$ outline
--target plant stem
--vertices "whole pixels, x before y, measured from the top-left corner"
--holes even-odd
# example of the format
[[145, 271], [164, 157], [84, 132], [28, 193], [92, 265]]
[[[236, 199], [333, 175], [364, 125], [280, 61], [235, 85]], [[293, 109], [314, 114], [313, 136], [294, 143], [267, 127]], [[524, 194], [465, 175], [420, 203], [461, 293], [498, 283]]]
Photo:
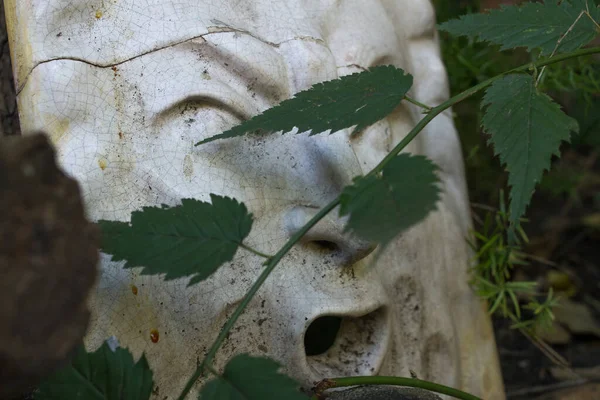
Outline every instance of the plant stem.
[[244, 244], [245, 243], [240, 243], [239, 246], [244, 249], [254, 254], [267, 259], [267, 260], [272, 258], [273, 256], [261, 252], [249, 246]]
[[426, 116], [422, 118], [403, 140], [394, 147], [375, 168], [368, 173], [367, 176], [372, 176], [382, 171], [385, 166], [397, 155], [421, 132], [423, 128], [437, 116], [447, 109], [484, 89], [499, 79], [509, 74], [526, 71], [532, 69], [541, 67], [569, 59], [592, 54], [600, 53], [600, 47], [588, 48], [566, 53], [550, 58], [528, 63], [490, 78], [458, 94], [441, 104], [433, 108]]
[[201, 376], [205, 367], [211, 363], [216, 353], [228, 335], [231, 329], [246, 307], [279, 262], [296, 243], [318, 222], [339, 204], [340, 198], [339, 196], [324, 207], [308, 222], [295, 234], [289, 239], [286, 243], [267, 263], [265, 268], [223, 327], [219, 335], [209, 350], [203, 361], [196, 369], [193, 375], [188, 381], [184, 389], [177, 400], [184, 400], [189, 393], [197, 379]]
[[[463, 400], [482, 400], [480, 398], [465, 392], [443, 385], [418, 379], [401, 377], [375, 376], [365, 376], [361, 377], [353, 377], [326, 379], [326, 389], [363, 385], [389, 385], [410, 387], [421, 388], [433, 392], [448, 395]], [[316, 395], [313, 399], [317, 399]]]
[[[219, 335], [213, 344], [202, 362], [196, 369], [179, 396], [177, 400], [184, 400], [191, 390], [196, 381], [203, 373], [205, 366], [210, 365], [215, 355], [239, 317], [278, 263], [297, 242], [319, 221], [340, 204], [340, 197], [338, 196], [321, 210], [293, 236], [286, 243], [273, 257], [269, 258], [263, 271], [223, 327]], [[450, 107], [471, 96], [490, 85], [495, 81], [510, 73], [521, 72], [531, 69], [553, 64], [565, 60], [582, 56], [600, 53], [600, 47], [593, 47], [566, 53], [547, 59], [531, 62], [500, 74], [464, 91], [435, 107], [424, 117], [416, 125], [402, 141], [392, 149], [376, 167], [366, 175], [371, 176], [377, 174], [419, 134], [428, 123], [432, 121], [435, 117]], [[480, 400], [476, 397], [472, 396], [465, 398], [471, 400]], [[396, 379], [408, 379], [406, 378], [392, 378]]]
[[431, 111], [432, 107], [426, 105], [418, 101], [417, 100], [405, 95], [404, 98], [407, 101], [417, 106], [422, 108], [427, 112]]

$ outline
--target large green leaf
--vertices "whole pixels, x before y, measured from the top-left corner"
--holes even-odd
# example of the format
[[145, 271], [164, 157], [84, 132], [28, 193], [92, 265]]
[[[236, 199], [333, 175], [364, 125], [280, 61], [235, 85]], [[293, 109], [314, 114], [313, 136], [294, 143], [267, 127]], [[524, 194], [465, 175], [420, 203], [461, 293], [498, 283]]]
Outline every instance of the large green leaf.
[[487, 106], [482, 122], [484, 129], [491, 135], [490, 140], [494, 147], [495, 154], [499, 156], [502, 163], [506, 165], [509, 175], [509, 184], [511, 188], [510, 219], [513, 226], [524, 213], [534, 191], [536, 185], [540, 180], [544, 171], [550, 167], [551, 157], [559, 154], [559, 147], [562, 141], [569, 141], [571, 131], [578, 131], [577, 121], [565, 115], [557, 104], [544, 94], [538, 91], [531, 76], [523, 74], [512, 74], [499, 79], [488, 88], [483, 99], [482, 106]]
[[207, 278], [226, 262], [232, 260], [239, 246], [251, 230], [252, 218], [244, 204], [230, 198], [211, 194], [212, 204], [192, 199], [183, 199], [181, 206], [171, 207], [146, 207], [139, 211], [132, 212], [131, 224], [117, 221], [98, 221], [102, 231], [102, 250], [111, 255], [114, 261], [126, 260], [125, 268], [143, 267], [142, 274], [166, 274], [166, 280], [188, 276], [192, 276], [191, 285]]
[[331, 129], [331, 133], [356, 125], [357, 131], [385, 117], [396, 108], [412, 85], [413, 78], [401, 69], [390, 66], [377, 66], [367, 71], [350, 75], [334, 80], [318, 84], [307, 90], [298, 93], [293, 97], [225, 132], [201, 141], [197, 145], [220, 139], [240, 136], [250, 132], [288, 132], [297, 126], [299, 133], [311, 130], [311, 136]]
[[355, 231], [359, 236], [377, 243], [386, 244], [401, 232], [422, 220], [436, 207], [436, 203], [439, 199], [438, 179], [436, 175], [437, 166], [429, 160], [423, 156], [414, 156], [407, 154], [400, 154], [387, 164], [380, 175], [355, 178], [354, 184], [345, 188], [341, 196], [340, 216], [350, 214], [346, 229]]
[[[562, 36], [568, 31], [580, 15], [582, 11], [586, 10], [586, 0], [564, 0], [559, 3], [554, 0], [548, 0], [544, 3], [534, 2], [527, 2], [521, 6], [504, 6], [485, 14], [467, 14], [458, 19], [452, 20], [442, 24], [439, 28], [452, 34], [466, 36], [501, 45], [501, 49], [510, 49], [518, 47], [527, 47], [529, 51], [540, 48], [543, 55], [548, 55], [553, 52]], [[566, 52], [575, 50], [591, 41], [598, 33], [595, 24], [585, 14], [578, 21], [571, 30], [561, 41], [557, 52]], [[600, 21], [600, 9], [594, 5], [593, 1], [588, 0], [590, 13], [596, 21]]]
[[87, 353], [82, 345], [78, 350], [70, 365], [60, 370], [42, 383], [35, 395], [35, 400], [149, 400], [153, 385], [152, 372], [144, 355], [135, 364], [130, 351], [118, 347], [113, 351], [105, 342], [99, 349], [92, 353]]
[[207, 383], [202, 389], [198, 400], [308, 400], [308, 397], [299, 391], [299, 385], [292, 379], [278, 372], [280, 365], [271, 359], [258, 357], [252, 357], [246, 354], [242, 354], [231, 359], [226, 366], [223, 374]]

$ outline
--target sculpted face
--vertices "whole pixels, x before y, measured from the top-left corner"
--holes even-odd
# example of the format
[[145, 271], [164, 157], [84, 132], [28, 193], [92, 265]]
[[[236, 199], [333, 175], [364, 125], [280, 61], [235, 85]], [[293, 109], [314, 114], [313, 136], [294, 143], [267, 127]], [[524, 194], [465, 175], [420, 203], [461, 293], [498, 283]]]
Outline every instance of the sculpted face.
[[[293, 134], [243, 137], [194, 147], [193, 143], [221, 132], [319, 82], [384, 64], [398, 65], [416, 77], [411, 96], [430, 105], [440, 104], [448, 95], [445, 71], [439, 57], [432, 6], [425, 0], [282, 0], [278, 1], [136, 0], [33, 0], [26, 2], [7, 0], [7, 10], [23, 132], [45, 129], [56, 145], [63, 168], [80, 181], [90, 218], [128, 221], [131, 211], [150, 205], [176, 205], [182, 197], [208, 200], [210, 192], [236, 198], [246, 204], [256, 219], [248, 243], [265, 252], [274, 252], [355, 176], [369, 171], [421, 118], [420, 110], [404, 103], [391, 115], [352, 139], [348, 131], [311, 137]], [[344, 223], [335, 213], [324, 219], [280, 264], [232, 332], [216, 361], [219, 368], [234, 354], [244, 352], [273, 356], [306, 387], [325, 377], [378, 374], [407, 376], [412, 369], [422, 378], [461, 388], [490, 399], [503, 399], [493, 334], [483, 306], [468, 289], [466, 269], [470, 256], [464, 240], [470, 226], [460, 147], [449, 114], [444, 114], [431, 123], [407, 151], [427, 155], [441, 167], [443, 198], [436, 212], [419, 225], [406, 232], [373, 263], [372, 245], [342, 233]], [[262, 269], [262, 259], [240, 249], [234, 261], [200, 284], [187, 289], [187, 279], [171, 281], [140, 275], [140, 269], [126, 270], [103, 255], [100, 280], [90, 304], [94, 316], [85, 343], [93, 349], [112, 334], [137, 357], [144, 351], [154, 371], [160, 399], [177, 394], [237, 304]]]

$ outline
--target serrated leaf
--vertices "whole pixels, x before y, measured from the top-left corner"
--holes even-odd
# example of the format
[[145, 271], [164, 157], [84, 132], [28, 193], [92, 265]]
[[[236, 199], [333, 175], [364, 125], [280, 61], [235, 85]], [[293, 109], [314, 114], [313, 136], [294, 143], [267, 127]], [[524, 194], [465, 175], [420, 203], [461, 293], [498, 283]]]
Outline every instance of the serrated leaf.
[[[485, 14], [468, 14], [440, 25], [439, 29], [455, 35], [468, 37], [500, 45], [502, 50], [524, 47], [531, 51], [540, 47], [542, 56], [552, 54], [562, 36], [568, 31], [577, 19], [582, 11], [586, 10], [586, 0], [575, 0], [558, 2], [554, 0], [549, 0], [544, 3], [534, 2], [527, 2], [521, 6], [502, 6]], [[561, 41], [557, 52], [566, 52], [575, 50], [588, 43], [599, 33], [595, 25], [585, 14], [578, 21], [573, 28]], [[590, 1], [589, 9], [593, 19], [600, 22], [600, 9]]]
[[143, 267], [142, 274], [165, 274], [166, 280], [192, 276], [189, 286], [209, 277], [224, 263], [232, 260], [239, 246], [252, 228], [252, 217], [244, 204], [230, 198], [211, 194], [212, 204], [192, 199], [183, 199], [181, 206], [171, 207], [145, 207], [140, 211], [132, 212], [131, 223], [103, 220], [98, 222], [102, 232], [102, 251], [111, 255], [114, 261], [126, 260], [125, 268]]
[[230, 360], [226, 366], [223, 374], [207, 383], [202, 389], [198, 400], [307, 400], [310, 399], [299, 391], [299, 384], [287, 376], [278, 372], [280, 365], [271, 359], [259, 357], [252, 357], [246, 354], [241, 354]]
[[489, 140], [493, 145], [495, 153], [506, 167], [509, 174], [509, 183], [511, 187], [510, 220], [512, 226], [516, 226], [517, 222], [524, 213], [536, 186], [543, 174], [550, 166], [552, 155], [559, 155], [559, 147], [562, 141], [569, 141], [571, 131], [578, 131], [577, 121], [563, 113], [558, 105], [546, 95], [538, 92], [532, 77], [524, 74], [512, 74], [499, 79], [488, 88], [483, 99], [482, 106], [487, 106], [482, 121], [485, 131], [491, 135]]
[[435, 209], [439, 196], [438, 179], [436, 175], [437, 166], [424, 156], [414, 156], [407, 154], [400, 154], [391, 161], [383, 170], [380, 176], [371, 176], [355, 178], [354, 184], [345, 188], [341, 196], [340, 215], [350, 215], [346, 230], [354, 231], [363, 238], [384, 245], [404, 230], [419, 222]]
[[356, 130], [360, 130], [385, 117], [396, 108], [412, 85], [413, 78], [401, 69], [390, 66], [376, 66], [367, 71], [346, 76], [339, 79], [317, 84], [308, 90], [297, 93], [293, 98], [284, 101], [278, 105], [223, 133], [201, 141], [197, 145], [220, 139], [239, 136], [252, 132], [266, 133], [279, 131], [288, 132], [295, 128], [299, 129], [299, 133], [311, 130], [311, 136], [328, 130], [332, 133], [356, 125]]
[[105, 342], [100, 348], [92, 353], [87, 353], [82, 345], [78, 350], [70, 365], [57, 372], [41, 384], [38, 391], [34, 393], [35, 400], [149, 400], [153, 386], [152, 372], [144, 355], [135, 364], [131, 354], [127, 349], [117, 348], [113, 351]]

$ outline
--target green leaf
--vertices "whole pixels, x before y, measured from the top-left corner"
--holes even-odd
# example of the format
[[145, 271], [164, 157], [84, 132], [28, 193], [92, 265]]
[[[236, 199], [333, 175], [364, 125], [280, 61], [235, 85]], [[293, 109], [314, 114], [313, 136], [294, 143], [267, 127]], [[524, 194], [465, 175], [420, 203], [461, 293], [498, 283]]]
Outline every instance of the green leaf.
[[491, 135], [490, 140], [494, 147], [494, 151], [508, 171], [511, 190], [510, 218], [511, 226], [516, 226], [519, 219], [524, 213], [536, 186], [543, 174], [550, 166], [552, 155], [559, 155], [559, 148], [562, 141], [569, 141], [571, 131], [578, 131], [577, 121], [565, 115], [557, 104], [544, 94], [537, 91], [532, 77], [524, 74], [512, 74], [499, 79], [488, 88], [483, 99], [482, 106], [487, 106], [482, 121], [483, 128]]
[[165, 279], [169, 280], [192, 275], [189, 286], [209, 277], [213, 273], [224, 263], [232, 260], [239, 246], [251, 230], [252, 218], [244, 204], [230, 198], [211, 194], [212, 204], [192, 199], [183, 199], [181, 206], [171, 207], [146, 207], [139, 211], [132, 212], [131, 224], [117, 221], [98, 221], [102, 231], [102, 249], [105, 253], [112, 254], [114, 261], [127, 260], [124, 268], [144, 267], [141, 274], [166, 274]]
[[40, 385], [39, 389], [34, 395], [36, 400], [144, 400], [149, 399], [153, 388], [152, 372], [144, 355], [135, 364], [131, 354], [127, 349], [117, 348], [113, 351], [105, 342], [99, 349], [92, 353], [87, 353], [82, 345], [78, 350], [70, 365], [57, 372]]
[[[511, 49], [519, 47], [527, 47], [529, 51], [540, 48], [542, 56], [552, 54], [562, 36], [568, 31], [577, 19], [582, 11], [586, 10], [586, 0], [563, 1], [559, 3], [554, 0], [548, 0], [544, 3], [528, 2], [521, 6], [503, 6], [486, 14], [468, 14], [440, 25], [439, 29], [446, 31], [454, 35], [464, 36], [501, 45], [502, 50]], [[567, 52], [575, 50], [589, 42], [599, 33], [594, 23], [584, 14], [562, 40], [556, 52]], [[600, 22], [600, 9], [590, 1], [589, 6], [590, 13], [595, 20]]]
[[278, 363], [268, 358], [252, 357], [246, 354], [241, 354], [230, 360], [225, 368], [224, 373], [206, 384], [202, 389], [198, 400], [308, 400], [308, 397], [299, 391], [299, 385], [292, 379], [276, 371], [281, 367]]
[[355, 231], [359, 236], [377, 243], [386, 244], [402, 231], [419, 222], [435, 209], [439, 196], [438, 179], [436, 175], [437, 166], [423, 156], [414, 156], [407, 154], [400, 154], [387, 164], [380, 175], [355, 178], [354, 184], [345, 188], [341, 196], [340, 215], [350, 215], [346, 229]]
[[363, 129], [388, 115], [396, 108], [412, 85], [413, 78], [401, 69], [390, 66], [376, 66], [368, 71], [354, 74], [315, 85], [310, 89], [298, 93], [292, 98], [284, 101], [278, 105], [223, 133], [201, 141], [197, 145], [220, 139], [241, 136], [250, 132], [260, 132], [264, 133], [281, 131], [288, 132], [297, 126], [299, 133], [311, 130], [311, 136], [331, 129], [331, 133], [356, 125], [355, 131]]

